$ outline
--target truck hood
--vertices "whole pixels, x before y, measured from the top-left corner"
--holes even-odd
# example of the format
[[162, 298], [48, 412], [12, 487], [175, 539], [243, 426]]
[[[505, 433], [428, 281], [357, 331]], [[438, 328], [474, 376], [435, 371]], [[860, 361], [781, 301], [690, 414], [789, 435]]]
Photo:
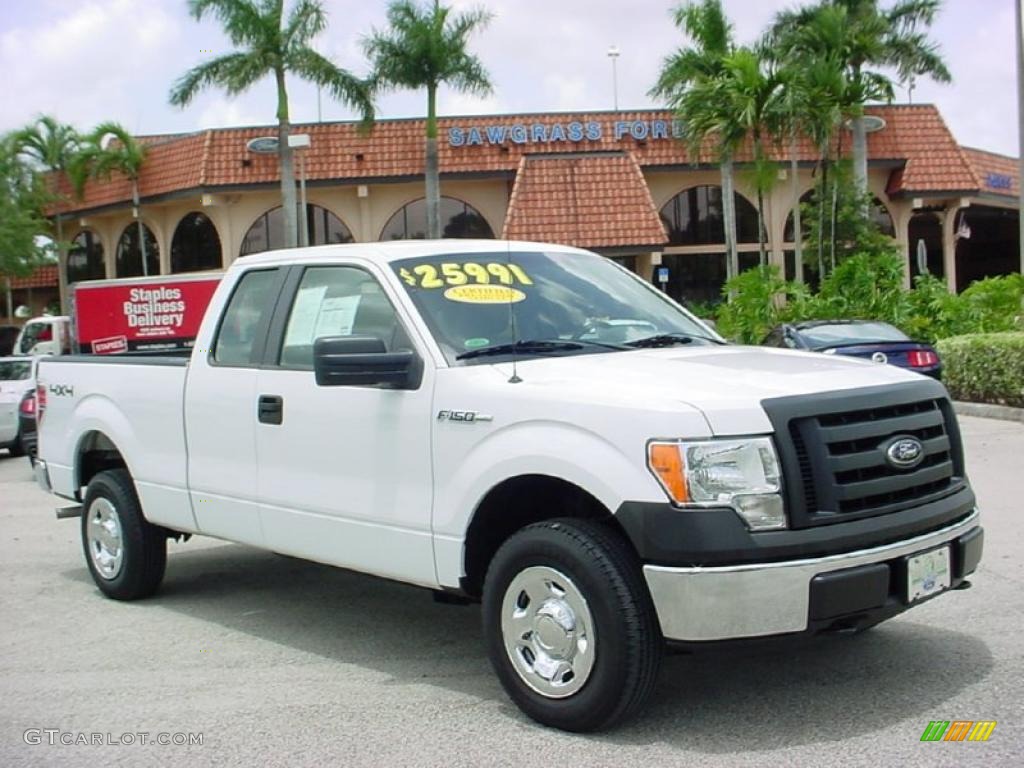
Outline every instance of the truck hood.
[[[887, 365], [816, 353], [738, 346], [679, 347], [534, 359], [517, 363], [522, 386], [557, 389], [561, 398], [568, 392], [577, 400], [619, 398], [636, 403], [671, 402], [686, 404], [702, 412], [713, 434], [725, 435], [772, 431], [772, 427], [760, 404], [765, 399], [919, 381], [920, 375]], [[505, 374], [511, 374], [511, 364], [495, 365]]]

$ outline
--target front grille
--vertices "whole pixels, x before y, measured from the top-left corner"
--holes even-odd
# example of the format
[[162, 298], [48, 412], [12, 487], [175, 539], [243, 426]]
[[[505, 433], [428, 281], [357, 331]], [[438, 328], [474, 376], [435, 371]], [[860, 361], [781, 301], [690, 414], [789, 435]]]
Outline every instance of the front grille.
[[[839, 522], [898, 511], [932, 501], [958, 489], [964, 482], [959, 434], [950, 404], [943, 390], [915, 385], [873, 395], [827, 395], [766, 401], [764, 405], [775, 426], [786, 483], [791, 525], [796, 528]], [[885, 451], [893, 438], [910, 435], [920, 441], [924, 449], [924, 459], [912, 469], [898, 469], [888, 462]]]

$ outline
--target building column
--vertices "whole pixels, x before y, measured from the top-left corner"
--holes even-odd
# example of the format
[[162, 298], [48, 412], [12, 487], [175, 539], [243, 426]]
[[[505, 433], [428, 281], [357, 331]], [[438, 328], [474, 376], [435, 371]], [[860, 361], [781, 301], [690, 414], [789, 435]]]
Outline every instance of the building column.
[[359, 205], [359, 227], [358, 242], [370, 242], [374, 239], [371, 233], [371, 214], [369, 194], [371, 189], [366, 185], [360, 185], [356, 187], [356, 192]]
[[636, 274], [650, 284], [653, 280], [656, 257], [660, 264], [661, 252], [649, 252], [647, 253], [640, 253], [636, 255]]
[[897, 210], [894, 219], [894, 224], [896, 237], [895, 241], [900, 252], [903, 256], [903, 288], [908, 291], [911, 287], [910, 275], [911, 271], [911, 260], [915, 258], [915, 254], [911, 252], [911, 245], [909, 241], [909, 225], [914, 214], [914, 210], [911, 206], [904, 209]]
[[943, 213], [942, 227], [943, 235], [943, 256], [945, 277], [948, 291], [955, 294], [957, 290], [956, 257], [956, 247], [955, 226], [957, 214], [960, 209], [959, 201], [948, 205]]

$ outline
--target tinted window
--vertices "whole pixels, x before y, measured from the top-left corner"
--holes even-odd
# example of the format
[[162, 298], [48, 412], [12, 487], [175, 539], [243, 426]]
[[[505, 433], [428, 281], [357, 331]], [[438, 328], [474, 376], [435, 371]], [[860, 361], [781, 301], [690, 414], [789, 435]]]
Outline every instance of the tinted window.
[[313, 344], [318, 338], [355, 335], [380, 337], [388, 351], [400, 348], [409, 348], [408, 339], [398, 320], [395, 310], [374, 277], [361, 268], [339, 267], [311, 267], [305, 271], [290, 311], [279, 361], [285, 367], [313, 368]]
[[[400, 260], [391, 264], [450, 362], [455, 362], [459, 354], [484, 347], [509, 343], [515, 340], [573, 340], [621, 344], [663, 333], [679, 333], [706, 336], [708, 332], [664, 297], [609, 259], [591, 254], [534, 252], [464, 253]], [[491, 363], [495, 357], [476, 358]], [[609, 351], [597, 345], [595, 351]]]
[[12, 361], [10, 362], [0, 361], [0, 381], [17, 381], [29, 379], [31, 372], [31, 361]]
[[222, 265], [221, 244], [215, 226], [207, 216], [201, 213], [194, 212], [185, 216], [176, 227], [171, 246], [171, 269], [172, 273], [205, 270], [220, 269]]
[[273, 300], [272, 290], [275, 285], [277, 270], [263, 270], [246, 273], [236, 287], [222, 318], [214, 351], [214, 361], [228, 365], [246, 365], [250, 363], [258, 329], [272, 308]]
[[800, 329], [801, 335], [811, 348], [818, 348], [861, 343], [909, 341], [908, 337], [893, 326], [883, 323], [847, 323], [827, 324]]
[[[143, 275], [142, 262], [142, 255], [139, 243], [139, 228], [137, 223], [133, 222], [124, 229], [119, 240], [116, 251], [116, 271], [117, 277], [134, 277]], [[159, 256], [159, 246], [153, 233], [147, 225], [143, 224], [143, 231], [148, 275], [160, 275]]]
[[[443, 196], [440, 201], [440, 216], [443, 238], [469, 238], [494, 239], [494, 234], [489, 225], [480, 213], [474, 208], [461, 200]], [[393, 215], [384, 228], [379, 240], [423, 239], [426, 235], [426, 202], [421, 198], [406, 205]]]

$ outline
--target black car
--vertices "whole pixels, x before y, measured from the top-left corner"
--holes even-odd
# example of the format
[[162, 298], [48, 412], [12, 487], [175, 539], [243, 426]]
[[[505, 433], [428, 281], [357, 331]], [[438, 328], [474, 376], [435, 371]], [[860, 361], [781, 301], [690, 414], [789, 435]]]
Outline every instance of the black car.
[[30, 462], [34, 467], [37, 454], [38, 438], [36, 415], [37, 414], [35, 390], [30, 390], [23, 395], [18, 411], [20, 448], [29, 458]]
[[937, 353], [931, 345], [914, 341], [892, 325], [878, 321], [850, 320], [806, 321], [778, 326], [762, 341], [762, 345], [844, 355], [899, 366], [937, 379], [941, 378], [942, 365]]

